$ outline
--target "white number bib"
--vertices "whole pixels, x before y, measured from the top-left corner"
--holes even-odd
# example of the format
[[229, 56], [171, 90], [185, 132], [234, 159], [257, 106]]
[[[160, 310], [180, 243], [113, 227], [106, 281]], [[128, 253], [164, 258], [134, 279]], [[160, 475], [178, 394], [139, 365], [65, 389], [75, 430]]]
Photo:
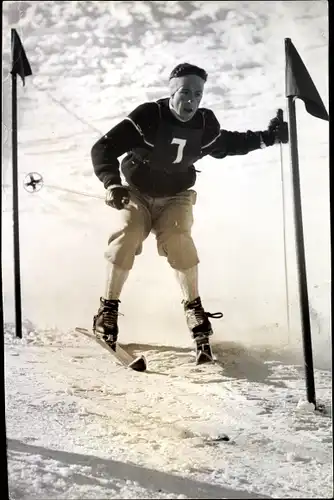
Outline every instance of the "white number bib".
[[176, 159], [172, 162], [175, 164], [175, 163], [179, 163], [181, 162], [183, 158], [183, 154], [184, 148], [186, 144], [186, 139], [174, 138], [173, 139], [171, 142], [171, 144], [175, 144], [178, 146], [177, 151]]

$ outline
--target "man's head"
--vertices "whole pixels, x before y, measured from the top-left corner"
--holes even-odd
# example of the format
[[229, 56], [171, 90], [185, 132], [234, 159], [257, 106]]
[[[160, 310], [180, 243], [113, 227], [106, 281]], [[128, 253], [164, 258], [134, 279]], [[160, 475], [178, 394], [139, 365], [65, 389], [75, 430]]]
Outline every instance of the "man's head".
[[170, 100], [170, 106], [174, 112], [181, 121], [188, 121], [194, 116], [200, 104], [203, 95], [204, 87], [208, 75], [205, 70], [197, 66], [186, 63], [183, 63], [176, 66], [171, 73], [169, 78]]

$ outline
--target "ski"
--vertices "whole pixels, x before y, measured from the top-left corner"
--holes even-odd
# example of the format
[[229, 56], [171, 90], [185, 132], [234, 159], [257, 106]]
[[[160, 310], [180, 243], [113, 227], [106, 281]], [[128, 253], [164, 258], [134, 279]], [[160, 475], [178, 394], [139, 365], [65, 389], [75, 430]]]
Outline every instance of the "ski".
[[125, 348], [116, 343], [116, 347], [115, 351], [107, 342], [96, 336], [93, 332], [85, 328], [77, 327], [76, 326], [75, 331], [81, 333], [87, 337], [95, 340], [98, 344], [104, 348], [120, 363], [125, 367], [130, 368], [133, 370], [141, 372], [145, 371], [147, 368], [146, 358], [142, 355], [136, 357], [127, 352]]
[[214, 362], [213, 356], [210, 344], [208, 340], [206, 339], [197, 339], [199, 340], [195, 341], [196, 345], [196, 365], [198, 365], [206, 363], [210, 363]]

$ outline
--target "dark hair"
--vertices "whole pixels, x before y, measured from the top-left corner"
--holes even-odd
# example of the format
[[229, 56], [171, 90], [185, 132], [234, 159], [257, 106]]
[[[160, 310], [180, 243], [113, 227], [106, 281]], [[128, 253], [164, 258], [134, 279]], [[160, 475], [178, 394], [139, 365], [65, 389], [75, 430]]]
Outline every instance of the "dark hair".
[[169, 80], [176, 77], [180, 77], [190, 75], [196, 75], [203, 79], [206, 83], [208, 75], [206, 71], [198, 66], [187, 63], [182, 63], [178, 65], [172, 70], [172, 71], [169, 77]]

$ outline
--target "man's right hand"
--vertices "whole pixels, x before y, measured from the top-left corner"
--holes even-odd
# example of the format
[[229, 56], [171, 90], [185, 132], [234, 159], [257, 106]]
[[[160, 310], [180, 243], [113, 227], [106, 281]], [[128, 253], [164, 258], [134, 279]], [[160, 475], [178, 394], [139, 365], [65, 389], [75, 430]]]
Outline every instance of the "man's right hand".
[[118, 210], [122, 209], [129, 203], [130, 199], [130, 194], [129, 189], [123, 186], [111, 186], [106, 189], [106, 194], [105, 203], [109, 206]]

